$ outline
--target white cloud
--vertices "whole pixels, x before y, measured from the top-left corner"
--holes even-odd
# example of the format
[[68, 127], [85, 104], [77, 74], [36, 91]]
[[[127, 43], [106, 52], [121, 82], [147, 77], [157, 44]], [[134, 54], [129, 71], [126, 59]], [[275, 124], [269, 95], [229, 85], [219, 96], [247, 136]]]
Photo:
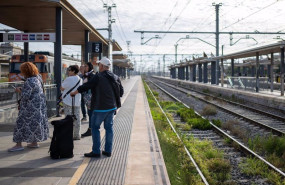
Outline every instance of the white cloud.
[[[140, 33], [134, 33], [134, 30], [151, 30], [166, 31], [171, 27], [170, 31], [215, 31], [215, 7], [212, 6], [213, 0], [117, 0], [108, 1], [108, 6], [114, 2], [117, 6], [116, 10], [112, 8], [112, 17], [116, 19], [116, 25], [113, 24], [113, 39], [117, 40], [124, 53], [127, 53], [127, 40], [131, 41], [130, 49], [134, 53], [167, 53], [174, 54], [174, 45], [179, 38], [185, 37], [186, 34], [166, 34], [163, 40], [150, 40], [147, 45], [141, 46]], [[282, 30], [285, 31], [285, 14], [284, 10], [285, 4], [284, 0], [247, 0], [222, 0], [215, 3], [221, 2], [223, 4], [220, 8], [220, 31], [244, 31], [253, 32], [256, 30], [260, 31], [275, 32]], [[102, 1], [107, 2], [107, 0], [68, 0], [95, 28], [102, 28], [107, 27], [107, 12], [104, 10]], [[179, 41], [178, 53], [201, 54], [205, 51], [207, 53], [215, 53], [215, 48], [196, 39]], [[233, 46], [230, 46], [229, 35], [220, 35], [220, 47], [224, 44], [224, 53], [245, 48], [255, 44], [254, 40], [250, 39], [243, 39]], [[195, 34], [191, 34], [190, 37], [196, 37], [215, 45], [215, 35]], [[276, 35], [249, 35], [261, 43], [272, 41]], [[80, 47], [66, 46], [63, 50], [69, 54], [80, 52]], [[156, 33], [144, 33], [145, 41], [154, 36]], [[245, 35], [233, 35], [234, 42], [241, 38], [245, 37]], [[99, 31], [103, 36], [107, 37], [107, 31]], [[31, 46], [30, 48], [35, 50], [42, 47], [37, 47]], [[134, 57], [138, 62], [140, 57]], [[49, 50], [53, 50], [53, 47], [49, 46]], [[162, 37], [165, 34], [157, 34]], [[156, 60], [160, 57], [152, 57]]]

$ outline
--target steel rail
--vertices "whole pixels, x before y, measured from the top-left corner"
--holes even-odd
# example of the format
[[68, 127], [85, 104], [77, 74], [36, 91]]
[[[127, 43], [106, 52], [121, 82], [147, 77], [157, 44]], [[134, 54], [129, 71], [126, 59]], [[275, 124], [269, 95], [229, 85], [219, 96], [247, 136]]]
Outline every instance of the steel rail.
[[[237, 113], [223, 107], [219, 105], [218, 105], [206, 100], [192, 94], [190, 94], [186, 91], [181, 89], [179, 89], [176, 87], [174, 87], [164, 82], [160, 82], [170, 87], [175, 89], [188, 95], [188, 94], [193, 97], [199, 99], [199, 100], [212, 105], [219, 108], [220, 109], [224, 111], [234, 115], [243, 119], [244, 120], [256, 125], [263, 128], [267, 130], [269, 130], [274, 134], [281, 136], [285, 135], [285, 132], [279, 130], [270, 126], [259, 122], [249, 118]], [[198, 93], [200, 93], [199, 91]]]
[[[237, 104], [235, 105], [243, 106], [243, 107], [248, 109], [251, 110], [262, 113], [263, 114], [268, 114], [268, 116], [272, 117], [281, 121], [284, 121], [285, 123], [285, 117], [283, 117], [270, 113], [257, 109], [241, 104], [228, 100], [226, 100], [226, 99], [215, 96], [199, 91], [195, 90], [191, 88], [185, 87], [181, 87], [195, 92], [202, 94], [213, 97], [214, 98], [229, 102], [230, 103]], [[281, 112], [285, 114], [285, 111], [283, 110], [278, 109], [273, 107], [270, 107], [270, 109], [273, 109]], [[264, 107], [266, 106], [256, 103], [254, 103], [254, 104], [263, 106]], [[172, 81], [168, 81], [173, 85], [177, 85], [173, 83], [170, 82]], [[153, 77], [156, 78], [158, 77]]]
[[[240, 150], [241, 149], [252, 156], [253, 156], [259, 159], [266, 164], [272, 169], [278, 173], [284, 178], [285, 178], [285, 173], [281, 171], [281, 170], [277, 168], [269, 162], [254, 152], [243, 144], [238, 141], [228, 134], [215, 125], [209, 120], [210, 124], [212, 125], [214, 129], [224, 136], [231, 139], [234, 142], [240, 146]], [[165, 90], [150, 80], [150, 82], [154, 84], [160, 89], [167, 94], [171, 94]], [[205, 118], [195, 111], [196, 114], [200, 116], [204, 119], [207, 119]], [[178, 98], [177, 99], [181, 102]], [[185, 105], [184, 102], [183, 105]], [[174, 97], [173, 94], [172, 96]], [[187, 107], [189, 107], [188, 105]]]
[[[285, 117], [283, 117], [270, 113], [257, 109], [251, 107], [235, 102], [219, 97], [212, 95], [199, 91], [189, 88], [185, 87], [181, 87], [195, 92], [202, 94], [206, 96], [210, 96], [210, 97], [224, 101], [230, 104], [236, 105], [249, 110], [262, 114], [266, 114], [268, 116], [278, 120], [283, 121], [285, 122]], [[279, 109], [274, 108], [274, 109], [279, 110]]]

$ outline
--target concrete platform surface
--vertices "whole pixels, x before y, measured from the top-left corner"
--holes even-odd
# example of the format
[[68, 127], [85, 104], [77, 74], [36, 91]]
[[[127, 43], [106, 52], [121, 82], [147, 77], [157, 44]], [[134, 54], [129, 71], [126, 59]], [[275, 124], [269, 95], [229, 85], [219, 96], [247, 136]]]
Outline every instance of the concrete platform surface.
[[[26, 143], [22, 143], [25, 147], [24, 151], [14, 152], [7, 152], [7, 149], [15, 145], [12, 141], [13, 133], [10, 129], [0, 132], [0, 185], [40, 185], [51, 184], [55, 185], [72, 184], [103, 184], [97, 179], [91, 179], [96, 175], [102, 179], [113, 178], [103, 182], [109, 182], [104, 184], [170, 184], [153, 123], [144, 90], [141, 78], [137, 75], [129, 79], [122, 81], [125, 90], [125, 94], [122, 99], [123, 105], [114, 120], [114, 149], [112, 157], [108, 158], [103, 156], [98, 160], [88, 158], [84, 158], [83, 154], [91, 151], [92, 143], [91, 137], [86, 137], [74, 142], [74, 157], [69, 159], [52, 160], [49, 156], [50, 139], [44, 142], [40, 143], [40, 147], [35, 149], [27, 148]], [[118, 173], [113, 173], [117, 176], [110, 176], [113, 172], [116, 166], [120, 165], [117, 161], [118, 157], [126, 163], [121, 164], [120, 172], [121, 177], [118, 177]], [[81, 133], [85, 132], [88, 126], [88, 122], [86, 120], [82, 125]], [[124, 124], [131, 119], [128, 129], [121, 129], [120, 124]], [[106, 170], [101, 171], [91, 166], [105, 165]], [[102, 144], [104, 144], [104, 128], [101, 128], [101, 134]], [[50, 124], [50, 137], [54, 128]], [[124, 137], [127, 138], [125, 144], [121, 144]], [[124, 136], [127, 130], [129, 130], [129, 136]], [[120, 155], [121, 151], [125, 152], [126, 156]], [[63, 118], [52, 118], [50, 121]], [[121, 180], [116, 183], [116, 178]], [[108, 161], [111, 165], [108, 166]]]

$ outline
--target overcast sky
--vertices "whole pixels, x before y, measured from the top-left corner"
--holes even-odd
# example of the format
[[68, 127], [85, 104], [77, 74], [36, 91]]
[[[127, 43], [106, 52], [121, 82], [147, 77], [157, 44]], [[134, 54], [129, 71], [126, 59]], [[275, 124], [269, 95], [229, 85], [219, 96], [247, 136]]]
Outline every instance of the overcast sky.
[[[210, 0], [68, 0], [95, 28], [106, 28], [108, 16], [107, 12], [103, 7], [103, 2], [111, 6], [114, 2], [117, 7], [112, 9], [112, 17], [116, 19], [116, 23], [112, 24], [113, 32], [113, 37], [123, 49], [123, 53], [128, 53], [126, 41], [131, 41], [129, 50], [136, 54], [166, 54], [175, 54], [175, 49], [174, 44], [181, 38], [185, 38], [186, 34], [166, 34], [144, 33], [145, 41], [157, 35], [163, 39], [152, 39], [145, 45], [141, 45], [141, 33], [134, 33], [134, 30], [159, 31], [215, 31], [215, 21], [216, 17], [215, 8], [211, 3], [222, 3], [220, 10], [220, 31], [245, 31], [252, 32], [256, 31], [263, 32], [272, 32], [285, 31], [285, 4], [284, 0], [222, 0], [217, 2]], [[233, 46], [230, 46], [229, 35], [220, 35], [220, 47], [224, 44], [224, 54], [254, 46], [267, 43], [278, 41], [274, 38], [278, 35], [250, 35], [253, 39], [242, 39]], [[215, 48], [197, 39], [183, 39], [178, 42], [178, 54], [184, 54], [183, 58], [192, 58], [192, 54], [202, 54], [203, 52], [216, 54]], [[215, 45], [215, 34], [193, 34], [189, 37], [195, 37], [203, 40], [211, 44]], [[76, 46], [63, 46], [63, 51], [70, 55], [80, 53], [80, 48]], [[42, 46], [31, 44], [30, 49], [35, 50], [39, 49], [53, 51], [53, 44], [49, 43]], [[148, 57], [144, 56], [145, 61], [152, 60], [158, 60], [162, 61], [162, 56], [156, 57]], [[245, 38], [245, 35], [233, 35], [233, 43], [241, 38]], [[107, 31], [99, 31], [103, 36], [108, 37]], [[174, 56], [167, 57], [168, 62], [173, 62]], [[134, 60], [140, 61], [140, 57], [133, 57]], [[285, 35], [279, 35], [285, 39]], [[177, 59], [182, 59], [181, 55]]]

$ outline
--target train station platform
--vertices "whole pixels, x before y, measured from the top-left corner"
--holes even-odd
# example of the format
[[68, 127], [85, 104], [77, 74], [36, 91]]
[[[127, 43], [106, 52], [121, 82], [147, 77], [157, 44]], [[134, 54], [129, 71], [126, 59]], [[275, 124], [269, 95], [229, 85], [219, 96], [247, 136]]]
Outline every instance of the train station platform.
[[[64, 159], [52, 160], [48, 154], [51, 139], [41, 143], [39, 148], [33, 149], [27, 148], [25, 143], [23, 143], [25, 150], [17, 152], [7, 152], [7, 149], [15, 145], [12, 141], [13, 131], [0, 131], [0, 185], [11, 185], [15, 184], [20, 185], [39, 185], [52, 184], [56, 185], [73, 184], [120, 184], [133, 185], [138, 184], [142, 185], [161, 184], [170, 184], [160, 147], [151, 115], [141, 78], [139, 76], [135, 76], [122, 82], [125, 89], [125, 94], [122, 99], [122, 105], [114, 119], [114, 142], [112, 156], [110, 157], [101, 156], [100, 158], [86, 158], [82, 155], [91, 151], [92, 145], [92, 137], [86, 137], [74, 142], [74, 157], [69, 159]], [[88, 121], [82, 123], [81, 134], [88, 128]], [[104, 147], [104, 129], [102, 126], [101, 130], [102, 148]], [[50, 124], [50, 137], [54, 128]], [[53, 118], [52, 120], [62, 118]]]
[[270, 92], [270, 90], [266, 91], [265, 90], [261, 90], [258, 92], [252, 91], [248, 91], [243, 89], [229, 88], [225, 86], [221, 88], [221, 85], [218, 85], [206, 83], [195, 82], [183, 80], [170, 78], [169, 77], [153, 76], [155, 78], [161, 81], [169, 83], [170, 82], [174, 85], [181, 85], [198, 91], [216, 94], [225, 97], [230, 98], [228, 99], [235, 98], [241, 100], [245, 102], [250, 102], [262, 105], [273, 108], [274, 109], [279, 109], [285, 111], [285, 98], [284, 96], [280, 96], [280, 91]]

